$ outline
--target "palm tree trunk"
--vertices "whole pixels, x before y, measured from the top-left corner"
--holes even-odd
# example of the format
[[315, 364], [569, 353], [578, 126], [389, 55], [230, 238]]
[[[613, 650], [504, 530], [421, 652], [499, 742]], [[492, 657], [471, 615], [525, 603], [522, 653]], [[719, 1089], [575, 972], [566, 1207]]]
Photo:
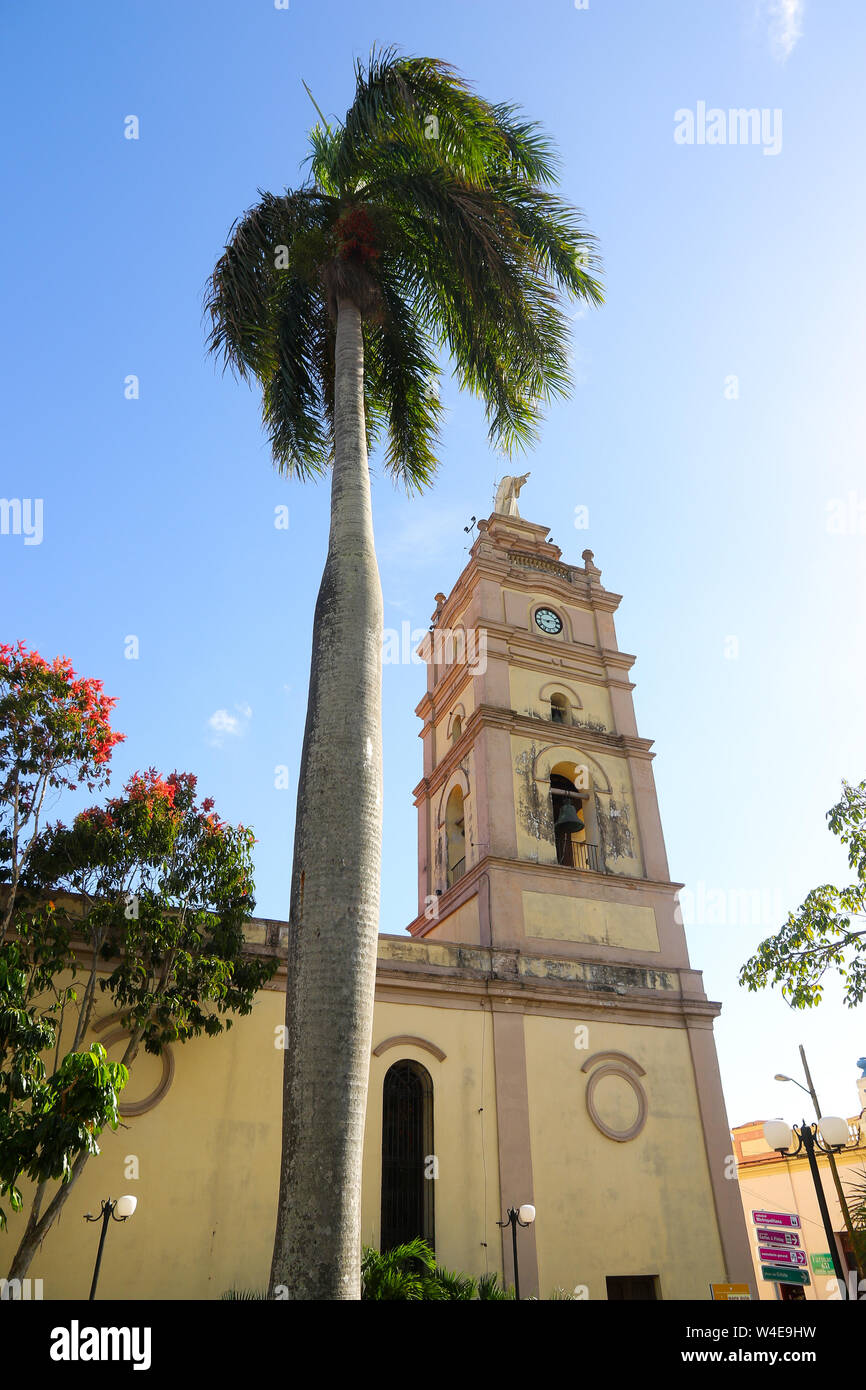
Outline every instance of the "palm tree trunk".
[[298, 789], [288, 951], [281, 1180], [270, 1290], [284, 1285], [289, 1299], [351, 1300], [360, 1298], [360, 1221], [361, 1175], [377, 951], [382, 800], [381, 743], [381, 680], [382, 596], [375, 553], [365, 428], [362, 320], [354, 304], [342, 298], [336, 315], [335, 446], [328, 554], [315, 610], [308, 706]]

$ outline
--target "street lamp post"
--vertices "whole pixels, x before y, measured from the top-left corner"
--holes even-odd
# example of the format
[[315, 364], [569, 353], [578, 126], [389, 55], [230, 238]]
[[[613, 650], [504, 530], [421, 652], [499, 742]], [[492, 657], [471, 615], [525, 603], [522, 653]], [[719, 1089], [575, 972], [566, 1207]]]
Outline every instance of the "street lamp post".
[[[858, 1279], [866, 1279], [866, 1272], [859, 1256], [857, 1240], [846, 1199], [837, 1168], [834, 1151], [828, 1151], [828, 1161], [846, 1229], [850, 1240], [854, 1259], [858, 1272]], [[821, 1111], [819, 1101], [812, 1080], [803, 1046], [799, 1045], [799, 1050], [804, 1073], [807, 1083], [805, 1087], [796, 1079], [777, 1073], [774, 1079], [778, 1081], [792, 1082], [808, 1093], [814, 1105], [816, 1118], [820, 1119]]]
[[134, 1214], [137, 1204], [136, 1196], [127, 1195], [115, 1200], [107, 1199], [102, 1202], [100, 1215], [85, 1214], [83, 1219], [89, 1222], [102, 1221], [102, 1226], [93, 1277], [88, 1301], [94, 1300], [109, 1220], [113, 1219], [121, 1223], [127, 1220]]
[[[837, 1279], [844, 1289], [845, 1279], [817, 1163], [816, 1151], [826, 1154], [838, 1151], [846, 1145], [848, 1138], [847, 1123], [838, 1117], [825, 1117], [810, 1125], [803, 1119], [801, 1126], [791, 1128], [782, 1120], [767, 1121], [764, 1125], [764, 1136], [768, 1145], [785, 1157], [794, 1157], [805, 1151], [809, 1163], [831, 1259]], [[792, 1133], [797, 1139], [797, 1149], [788, 1148]]]
[[517, 1244], [517, 1226], [526, 1227], [534, 1223], [536, 1212], [535, 1207], [530, 1204], [522, 1204], [518, 1210], [509, 1208], [505, 1221], [496, 1222], [502, 1228], [510, 1224], [512, 1231], [514, 1276], [516, 1301], [520, 1301], [520, 1295]]

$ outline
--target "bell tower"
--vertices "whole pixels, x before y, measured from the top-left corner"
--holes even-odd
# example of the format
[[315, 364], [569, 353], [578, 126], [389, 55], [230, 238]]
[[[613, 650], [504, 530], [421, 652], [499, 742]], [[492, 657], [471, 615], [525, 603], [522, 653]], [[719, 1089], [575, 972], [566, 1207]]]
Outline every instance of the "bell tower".
[[584, 550], [582, 567], [563, 562], [561, 550], [546, 539], [549, 528], [521, 519], [512, 500], [512, 513], [496, 512], [482, 523], [467, 565], [448, 596], [439, 593], [431, 633], [422, 648], [427, 659], [428, 691], [416, 710], [423, 721], [424, 776], [415, 793], [419, 816], [419, 912], [411, 933], [488, 946], [519, 948], [555, 940], [567, 953], [688, 966], [684, 934], [676, 918], [675, 885], [670, 880], [652, 773], [651, 741], [637, 735], [629, 675], [634, 658], [618, 650], [613, 618], [621, 597], [605, 589], [591, 551]]
[[[427, 690], [416, 710], [422, 721], [423, 776], [414, 793], [418, 814], [418, 912], [408, 931], [431, 948], [427, 973], [439, 971], [451, 1007], [485, 1010], [494, 1068], [500, 1194], [503, 1206], [531, 1203], [591, 1272], [592, 1287], [612, 1297], [707, 1297], [710, 1279], [749, 1281], [751, 1266], [712, 1031], [720, 1006], [707, 1000], [700, 973], [691, 967], [666, 855], [652, 770], [652, 743], [637, 732], [629, 674], [635, 659], [619, 650], [613, 622], [621, 597], [605, 588], [591, 550], [574, 566], [548, 538], [549, 528], [521, 518], [516, 497], [526, 478], [505, 478], [451, 593], [437, 595], [431, 630], [420, 647], [427, 664]], [[687, 1208], [695, 1240], [675, 1249], [671, 1234]], [[434, 950], [439, 942], [459, 965], [448, 985]], [[534, 1278], [544, 1280], [543, 1259], [536, 1269], [533, 1230], [522, 1236]], [[503, 1266], [508, 1274], [511, 1252], [503, 1245]]]

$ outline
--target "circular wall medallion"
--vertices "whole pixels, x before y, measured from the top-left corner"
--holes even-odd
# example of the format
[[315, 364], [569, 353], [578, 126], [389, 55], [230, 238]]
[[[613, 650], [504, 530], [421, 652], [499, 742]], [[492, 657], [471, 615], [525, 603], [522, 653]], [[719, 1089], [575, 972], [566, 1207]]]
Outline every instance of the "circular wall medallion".
[[[587, 1110], [592, 1121], [602, 1134], [616, 1142], [626, 1142], [635, 1138], [642, 1130], [646, 1122], [648, 1111], [647, 1096], [638, 1078], [645, 1074], [644, 1069], [626, 1054], [612, 1053], [601, 1053], [588, 1060], [580, 1070], [587, 1071], [597, 1062], [602, 1064], [595, 1067], [588, 1079], [585, 1098]], [[636, 1114], [631, 1123], [622, 1128], [611, 1122], [612, 1117], [609, 1108], [604, 1106], [601, 1097], [595, 1096], [599, 1085], [606, 1077], [614, 1077], [626, 1083], [633, 1093], [636, 1101]], [[602, 1109], [608, 1109], [608, 1119], [602, 1114]], [[614, 1103], [614, 1109], [620, 1108]]]
[[[150, 1093], [138, 1101], [118, 1101], [118, 1112], [122, 1118], [134, 1117], [145, 1113], [158, 1104], [172, 1084], [174, 1072], [174, 1058], [170, 1045], [165, 1044], [157, 1060], [161, 1063], [162, 1071], [160, 1079]], [[108, 1050], [113, 1044], [129, 1039], [129, 1033], [122, 1027], [116, 1027], [98, 1040]]]

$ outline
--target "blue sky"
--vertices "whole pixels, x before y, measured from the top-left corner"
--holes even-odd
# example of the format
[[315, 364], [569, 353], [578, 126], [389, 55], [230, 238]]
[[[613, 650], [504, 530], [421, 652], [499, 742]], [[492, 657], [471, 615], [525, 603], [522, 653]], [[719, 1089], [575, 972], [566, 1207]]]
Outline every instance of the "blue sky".
[[[6, 222], [1, 235], [5, 287], [3, 496], [44, 499], [42, 544], [0, 535], [3, 632], [104, 680], [127, 740], [115, 753], [115, 787], [136, 767], [193, 770], [223, 816], [256, 827], [258, 912], [287, 916], [295, 782], [305, 709], [311, 618], [327, 537], [327, 485], [288, 484], [272, 471], [254, 394], [216, 371], [203, 350], [202, 289], [233, 220], [258, 194], [300, 183], [312, 112], [302, 77], [325, 112], [342, 114], [352, 96], [352, 61], [378, 42], [453, 61], [489, 99], [517, 101], [555, 136], [562, 154], [562, 193], [583, 208], [605, 258], [606, 306], [574, 321], [575, 395], [549, 412], [520, 503], [525, 517], [546, 524], [570, 561], [590, 545], [607, 587], [624, 595], [617, 623], [621, 648], [634, 653], [638, 729], [656, 741], [656, 776], [672, 874], [695, 894], [686, 918], [692, 960], [725, 1012], [715, 1028], [731, 1123], [802, 1109], [772, 1073], [795, 1071], [803, 1041], [825, 1110], [853, 1112], [855, 1059], [866, 1051], [864, 1012], [844, 1013], [832, 991], [819, 1011], [794, 1015], [775, 993], [744, 997], [735, 975], [752, 948], [815, 884], [845, 879], [846, 859], [823, 820], [843, 779], [866, 774], [864, 687], [864, 222], [862, 74], [866, 13], [858, 0], [727, 0], [723, 2], [612, 0], [406, 4], [297, 0], [281, 11], [269, 0], [132, 1], [9, 11], [3, 17]], [[491, 510], [495, 480], [508, 468], [488, 447], [481, 409], [446, 386], [448, 413], [436, 490], [410, 502], [378, 478], [373, 501], [388, 626], [426, 627], [437, 589], [448, 591], [466, 559], [464, 523]], [[422, 773], [415, 706], [425, 687], [420, 666], [384, 668], [386, 787], [382, 930], [399, 933], [416, 912], [416, 832], [410, 792]], [[677, 143], [675, 130], [702, 102], [707, 109], [758, 108], [776, 123], [773, 143]], [[124, 139], [126, 116], [139, 117], [139, 140]], [[288, 767], [290, 791], [274, 787], [276, 766]], [[139, 399], [123, 396], [128, 375], [140, 378]], [[274, 528], [277, 506], [289, 506], [288, 530]], [[589, 530], [573, 526], [579, 506], [589, 507]], [[138, 637], [138, 660], [125, 659], [128, 636]]]

